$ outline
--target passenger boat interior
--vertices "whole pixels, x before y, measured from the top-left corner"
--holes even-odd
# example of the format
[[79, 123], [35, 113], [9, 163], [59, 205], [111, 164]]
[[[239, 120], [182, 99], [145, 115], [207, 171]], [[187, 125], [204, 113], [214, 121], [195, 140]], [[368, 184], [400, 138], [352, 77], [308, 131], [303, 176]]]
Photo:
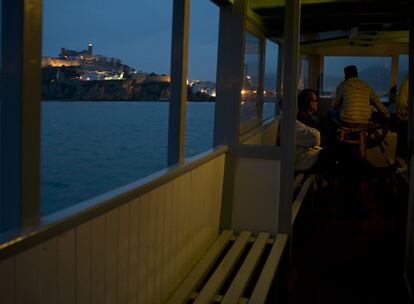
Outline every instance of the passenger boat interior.
[[[173, 15], [171, 61], [171, 94], [169, 118], [168, 168], [117, 189], [46, 216], [40, 214], [40, 126], [41, 78], [40, 72], [42, 15], [42, 1], [23, 1], [1, 0], [0, 161], [0, 303], [335, 303], [411, 303], [414, 284], [413, 179], [414, 112], [413, 108], [414, 50], [414, 5], [408, 0], [211, 0], [220, 9], [214, 130], [214, 148], [189, 159], [184, 158], [186, 93], [190, 0], [173, 0]], [[342, 70], [348, 64], [364, 65], [374, 59], [384, 63], [388, 70], [374, 70], [376, 79], [386, 83], [385, 89], [374, 89], [390, 113], [395, 111], [390, 89], [400, 90], [400, 73], [409, 73], [408, 131], [406, 137], [400, 137], [386, 124], [376, 126], [376, 132], [369, 133], [364, 157], [376, 169], [370, 177], [344, 182], [342, 178], [325, 179], [323, 175], [295, 170], [295, 137], [298, 91], [304, 88], [313, 88], [319, 96], [317, 116], [323, 125], [334, 99], [336, 84], [328, 76], [332, 62]], [[276, 92], [271, 101], [264, 89], [266, 43], [275, 43], [279, 47]], [[263, 105], [272, 101], [274, 116], [263, 120]], [[402, 141], [407, 148], [402, 153], [398, 148]], [[357, 139], [356, 151], [360, 151], [361, 140]], [[379, 139], [379, 143], [369, 144], [369, 139]]]

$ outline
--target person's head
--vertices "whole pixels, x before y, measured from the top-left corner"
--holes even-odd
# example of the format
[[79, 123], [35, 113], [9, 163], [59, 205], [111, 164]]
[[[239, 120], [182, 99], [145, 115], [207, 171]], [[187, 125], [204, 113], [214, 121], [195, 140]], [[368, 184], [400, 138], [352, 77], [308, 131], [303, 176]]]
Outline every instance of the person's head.
[[317, 110], [317, 106], [318, 100], [317, 95], [315, 90], [308, 88], [307, 89], [303, 89], [299, 94], [298, 99], [298, 105], [299, 111], [302, 111], [308, 113], [315, 113]]
[[356, 66], [354, 65], [350, 65], [344, 68], [345, 79], [346, 79], [353, 77], [358, 77], [358, 71]]

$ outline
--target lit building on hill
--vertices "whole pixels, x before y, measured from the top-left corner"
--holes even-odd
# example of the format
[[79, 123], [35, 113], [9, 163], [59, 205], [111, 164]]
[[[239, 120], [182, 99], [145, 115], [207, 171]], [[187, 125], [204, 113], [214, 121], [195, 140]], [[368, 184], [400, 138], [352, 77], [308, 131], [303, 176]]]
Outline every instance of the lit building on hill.
[[75, 67], [80, 76], [78, 79], [83, 80], [106, 80], [123, 79], [124, 75], [137, 73], [135, 69], [130, 68], [129, 66], [122, 64], [121, 60], [117, 58], [100, 55], [93, 53], [93, 44], [89, 42], [87, 49], [80, 51], [61, 48], [61, 51], [58, 57], [42, 57], [42, 68], [51, 67]]

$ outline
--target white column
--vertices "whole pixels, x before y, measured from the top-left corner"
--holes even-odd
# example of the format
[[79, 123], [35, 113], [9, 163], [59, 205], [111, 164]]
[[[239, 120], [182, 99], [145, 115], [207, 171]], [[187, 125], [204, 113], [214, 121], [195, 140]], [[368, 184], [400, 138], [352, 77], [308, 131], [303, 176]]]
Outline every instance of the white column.
[[40, 218], [40, 111], [41, 89], [41, 53], [42, 1], [36, 0], [27, 0], [17, 1], [7, 0], [2, 3], [2, 55], [0, 90], [0, 197], [0, 231], [13, 228], [36, 225]]
[[297, 86], [299, 59], [300, 29], [300, 12], [301, 0], [285, 1], [284, 48], [284, 93], [282, 99], [281, 137], [281, 147], [282, 151], [281, 164], [281, 174], [280, 197], [279, 222], [278, 233], [289, 233], [291, 226], [291, 207], [293, 196], [293, 183], [294, 165], [295, 143], [295, 131], [297, 104]]
[[168, 156], [168, 166], [184, 162], [185, 154], [184, 148], [185, 140], [186, 112], [187, 86], [188, 62], [189, 19], [190, 11], [190, 0], [174, 0], [173, 7], [172, 43], [171, 56], [171, 97], [169, 109]]

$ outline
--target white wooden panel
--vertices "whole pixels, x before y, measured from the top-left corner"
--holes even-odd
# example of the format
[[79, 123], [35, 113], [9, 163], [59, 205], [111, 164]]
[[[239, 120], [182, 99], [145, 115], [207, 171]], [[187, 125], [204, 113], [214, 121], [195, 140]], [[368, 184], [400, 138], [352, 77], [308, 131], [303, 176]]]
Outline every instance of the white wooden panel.
[[108, 304], [117, 303], [118, 287], [118, 258], [119, 218], [119, 208], [117, 208], [105, 214], [105, 252], [104, 250], [105, 258], [104, 264], [105, 266], [105, 274], [104, 278], [105, 284], [105, 303]]
[[88, 222], [81, 225], [76, 228], [76, 284], [77, 282], [76, 289], [77, 304], [87, 304], [91, 303], [91, 224]]
[[223, 182], [224, 178], [224, 174], [225, 154], [214, 160], [214, 176], [215, 186], [214, 191], [215, 195], [214, 199], [215, 203], [213, 210], [215, 210], [214, 219], [213, 218], [212, 224], [215, 230], [215, 234], [218, 234], [219, 230], [221, 212], [222, 202]]
[[41, 304], [42, 303], [40, 298], [39, 287], [39, 274], [40, 250], [40, 245], [34, 247], [20, 253], [15, 257], [16, 267], [16, 303], [19, 304], [28, 304], [26, 303]]
[[69, 304], [76, 303], [76, 262], [75, 255], [76, 257], [75, 246], [75, 230], [72, 229], [62, 234], [57, 237], [58, 251], [59, 270], [58, 277], [58, 303], [65, 304]]
[[147, 276], [146, 280], [147, 284], [146, 286], [147, 292], [147, 303], [155, 303], [155, 277], [157, 274], [155, 270], [155, 264], [157, 252], [155, 246], [156, 242], [157, 206], [156, 202], [157, 198], [156, 190], [150, 191], [149, 202], [149, 224], [147, 232], [148, 238], [148, 248], [147, 271]]
[[178, 181], [182, 176], [172, 181], [172, 196], [170, 217], [171, 219], [170, 247], [171, 263], [171, 271], [170, 276], [171, 290], [175, 290], [178, 285], [180, 281], [177, 277], [177, 273], [179, 258], [177, 253], [178, 249], [178, 217], [179, 211], [177, 207], [178, 197], [177, 193], [178, 189]]
[[205, 189], [205, 197], [206, 197], [205, 201], [206, 215], [207, 215], [205, 223], [206, 225], [206, 245], [209, 247], [217, 236], [218, 226], [214, 223], [218, 222], [215, 219], [217, 213], [216, 196], [216, 180], [217, 176], [215, 175], [216, 169], [216, 160], [212, 160], [214, 161], [209, 162], [207, 167], [208, 188]]
[[194, 190], [192, 202], [193, 218], [194, 220], [193, 225], [190, 229], [192, 230], [192, 238], [193, 250], [192, 266], [192, 269], [204, 253], [205, 251], [202, 245], [202, 243], [205, 237], [204, 235], [203, 226], [204, 209], [203, 208], [203, 199], [202, 194], [204, 186], [202, 176], [202, 170], [205, 165], [204, 165], [192, 171], [192, 187], [194, 187]]
[[211, 233], [212, 229], [212, 218], [213, 214], [212, 207], [214, 205], [213, 194], [214, 185], [213, 178], [214, 164], [214, 160], [213, 160], [203, 166], [201, 173], [201, 190], [202, 188], [201, 196], [203, 205], [202, 210], [204, 210], [203, 215], [203, 229], [204, 239], [202, 243], [204, 253], [206, 247], [210, 246], [213, 240]]
[[95, 218], [91, 223], [91, 288], [91, 304], [100, 304], [104, 303], [105, 299], [105, 215]]
[[205, 251], [211, 243], [209, 238], [209, 234], [211, 223], [210, 210], [211, 210], [209, 205], [212, 203], [211, 196], [211, 184], [210, 180], [211, 174], [211, 169], [213, 161], [205, 164], [198, 169], [197, 168], [198, 181], [200, 184], [199, 188], [200, 190], [199, 200], [200, 208], [200, 221], [201, 227], [198, 238], [200, 242], [199, 246], [200, 250], [200, 258]]
[[[224, 156], [213, 160], [165, 185], [137, 199], [42, 244], [16, 256], [16, 286], [7, 288], [16, 292], [3, 292], [4, 298], [11, 299], [9, 303], [78, 303], [158, 303], [166, 300], [190, 270], [190, 266], [195, 264], [218, 233], [224, 163]], [[12, 271], [12, 260], [5, 260], [0, 265], [4, 273]], [[8, 285], [1, 284], [9, 287], [12, 281], [8, 280]], [[17, 294], [19, 298], [13, 299]]]
[[156, 224], [155, 247], [155, 263], [154, 298], [154, 303], [161, 303], [162, 293], [162, 285], [164, 268], [164, 264], [163, 253], [164, 255], [163, 246], [163, 237], [165, 221], [166, 192], [166, 187], [167, 186], [163, 185], [156, 190], [156, 194], [155, 199], [156, 199], [153, 203], [156, 209]]
[[58, 295], [58, 255], [57, 238], [53, 238], [45, 242], [40, 245], [39, 254], [38, 268], [39, 274], [39, 299], [42, 304], [53, 304], [57, 303]]
[[211, 208], [213, 212], [211, 222], [213, 229], [213, 236], [215, 237], [218, 235], [219, 231], [220, 220], [222, 201], [223, 182], [224, 176], [224, 168], [225, 156], [223, 155], [213, 161], [213, 177], [210, 179], [213, 181], [212, 198], [212, 203]]
[[175, 263], [175, 259], [171, 253], [171, 242], [172, 234], [171, 230], [172, 224], [172, 208], [173, 198], [172, 200], [173, 190], [172, 192], [173, 183], [171, 182], [166, 185], [165, 189], [164, 216], [163, 245], [163, 262], [162, 291], [162, 302], [165, 302], [170, 296], [172, 292], [173, 278], [173, 271]]
[[191, 173], [187, 173], [183, 178], [181, 188], [180, 195], [182, 195], [182, 205], [181, 205], [184, 210], [184, 223], [183, 230], [185, 242], [183, 250], [183, 258], [185, 259], [184, 264], [184, 273], [187, 274], [191, 271], [193, 263], [190, 255], [191, 253], [192, 238], [194, 226], [192, 226], [192, 218], [194, 213], [194, 209], [192, 207], [193, 202], [192, 197], [192, 191], [195, 190], [191, 188], [191, 184], [192, 178]]
[[149, 243], [149, 235], [148, 237], [149, 229], [149, 224], [150, 220], [149, 215], [150, 199], [150, 195], [151, 194], [147, 193], [140, 198], [140, 206], [139, 235], [140, 244], [139, 249], [139, 254], [138, 265], [139, 269], [138, 274], [138, 303], [148, 303], [147, 298], [146, 283], [147, 285], [147, 265], [148, 257], [149, 249], [148, 251]]
[[129, 271], [128, 267], [129, 259], [129, 221], [130, 203], [121, 206], [119, 213], [119, 224], [118, 247], [118, 303], [128, 303], [128, 281]]
[[201, 212], [202, 214], [200, 197], [201, 195], [201, 187], [200, 180], [199, 167], [191, 172], [191, 213], [189, 221], [190, 221], [190, 226], [191, 236], [190, 234], [191, 242], [189, 255], [191, 262], [191, 269], [197, 262], [200, 255], [200, 239], [198, 234], [201, 232], [202, 225], [201, 218]]
[[[185, 275], [184, 269], [186, 269], [186, 262], [190, 262], [187, 259], [188, 246], [188, 242], [184, 246], [184, 235], [183, 228], [186, 226], [183, 221], [186, 220], [184, 217], [185, 212], [182, 207], [183, 203], [182, 199], [186, 181], [190, 177], [189, 173], [188, 173], [181, 176], [173, 181], [173, 190], [172, 213], [171, 247], [172, 255], [174, 259], [173, 286], [174, 290], [183, 279]], [[188, 191], [192, 191], [189, 188]]]
[[137, 284], [138, 286], [138, 251], [139, 245], [138, 241], [139, 227], [139, 199], [136, 199], [131, 202], [129, 217], [129, 247], [128, 280], [128, 303], [133, 304], [138, 303]]
[[233, 204], [233, 216], [232, 220], [233, 228], [238, 232], [244, 229], [257, 233], [261, 231], [268, 231], [273, 236], [277, 233], [278, 221], [278, 207], [280, 180], [280, 161], [273, 160], [251, 159], [240, 158], [237, 163], [235, 181], [235, 192]]
[[15, 304], [16, 302], [15, 276], [15, 271], [14, 258], [8, 258], [8, 259], [0, 261], [0, 294], [2, 299], [1, 303], [6, 303]]

